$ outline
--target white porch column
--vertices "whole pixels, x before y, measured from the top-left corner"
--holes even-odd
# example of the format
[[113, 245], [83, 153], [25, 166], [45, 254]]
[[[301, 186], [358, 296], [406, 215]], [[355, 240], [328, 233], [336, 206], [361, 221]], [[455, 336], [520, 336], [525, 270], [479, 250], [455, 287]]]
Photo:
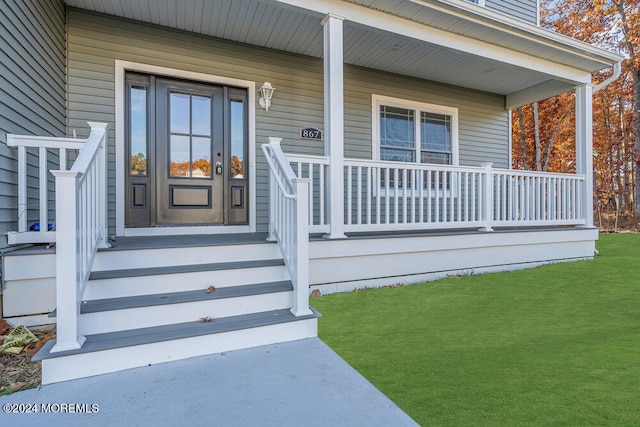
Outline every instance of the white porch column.
[[581, 208], [586, 221], [584, 226], [593, 227], [593, 140], [592, 117], [592, 87], [589, 83], [576, 87], [576, 173], [585, 176], [584, 187], [584, 191]]
[[328, 218], [330, 222], [329, 232], [325, 237], [332, 239], [345, 238], [344, 231], [344, 108], [343, 45], [343, 24], [344, 18], [329, 14], [322, 20], [324, 47], [324, 108], [325, 154], [329, 159], [330, 163], [329, 167], [327, 193]]

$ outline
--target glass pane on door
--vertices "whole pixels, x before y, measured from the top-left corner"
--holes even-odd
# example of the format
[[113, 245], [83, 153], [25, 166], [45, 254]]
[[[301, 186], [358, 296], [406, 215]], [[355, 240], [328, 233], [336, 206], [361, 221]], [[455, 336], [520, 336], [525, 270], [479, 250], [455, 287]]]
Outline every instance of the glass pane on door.
[[212, 124], [212, 97], [186, 93], [171, 92], [169, 106], [170, 114], [170, 162], [169, 177], [211, 178]]
[[244, 131], [245, 127], [244, 120], [244, 103], [241, 101], [235, 101], [231, 101], [231, 178], [237, 178], [242, 179], [244, 176], [244, 156], [245, 136]]

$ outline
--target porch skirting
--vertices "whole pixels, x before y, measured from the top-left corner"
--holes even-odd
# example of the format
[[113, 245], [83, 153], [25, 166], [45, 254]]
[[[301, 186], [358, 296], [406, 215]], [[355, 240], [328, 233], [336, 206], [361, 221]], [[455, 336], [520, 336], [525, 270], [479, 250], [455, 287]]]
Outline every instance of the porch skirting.
[[441, 279], [447, 277], [524, 269], [551, 263], [591, 259], [595, 256], [595, 242], [599, 236], [596, 228], [577, 228], [558, 227], [543, 229], [504, 229], [489, 233], [472, 230], [455, 232], [366, 234], [350, 235], [349, 239], [336, 241], [312, 238], [310, 245], [310, 276], [311, 292], [318, 290], [322, 294], [351, 291], [356, 289], [380, 287], [397, 284], [408, 284]]

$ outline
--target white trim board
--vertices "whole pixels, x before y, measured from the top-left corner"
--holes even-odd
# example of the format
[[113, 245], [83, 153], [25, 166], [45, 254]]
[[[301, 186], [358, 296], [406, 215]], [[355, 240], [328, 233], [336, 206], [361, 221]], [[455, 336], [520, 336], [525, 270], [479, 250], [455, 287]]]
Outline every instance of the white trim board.
[[[256, 83], [252, 81], [232, 78], [152, 65], [119, 60], [115, 60], [115, 138], [116, 174], [115, 178], [116, 186], [116, 236], [129, 236], [187, 234], [203, 234], [256, 232], [256, 129], [255, 117]], [[124, 216], [125, 204], [124, 167], [125, 123], [125, 71], [134, 71], [209, 83], [246, 88], [248, 92], [249, 188], [249, 226], [216, 226], [125, 228]]]

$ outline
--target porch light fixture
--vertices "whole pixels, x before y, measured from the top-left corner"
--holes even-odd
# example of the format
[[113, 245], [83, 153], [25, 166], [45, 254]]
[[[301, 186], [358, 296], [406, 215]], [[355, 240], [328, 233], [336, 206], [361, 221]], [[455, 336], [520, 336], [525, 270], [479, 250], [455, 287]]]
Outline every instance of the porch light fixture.
[[271, 104], [271, 100], [274, 92], [276, 89], [272, 86], [270, 82], [265, 82], [259, 89], [261, 96], [259, 100], [259, 105], [267, 111]]

